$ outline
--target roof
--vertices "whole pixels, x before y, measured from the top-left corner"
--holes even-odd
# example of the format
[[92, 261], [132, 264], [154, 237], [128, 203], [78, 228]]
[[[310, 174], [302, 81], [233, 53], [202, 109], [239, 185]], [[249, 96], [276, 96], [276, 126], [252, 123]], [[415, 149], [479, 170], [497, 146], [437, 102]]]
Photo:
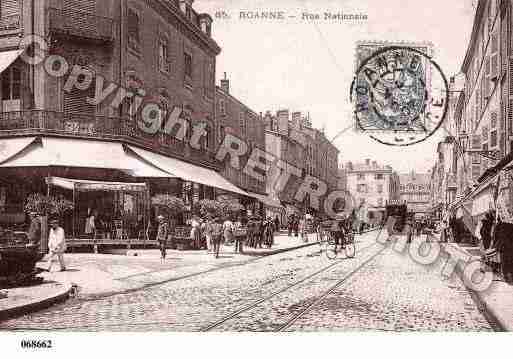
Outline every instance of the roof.
[[382, 165], [378, 163], [374, 165], [371, 161], [369, 164], [363, 163], [352, 163], [352, 169], [349, 169], [346, 165], [346, 168], [345, 166], [346, 172], [352, 173], [350, 172], [374, 172], [381, 171], [392, 172], [392, 168], [388, 166]]
[[424, 173], [418, 173], [410, 172], [412, 173], [404, 174], [399, 174], [399, 180], [401, 184], [411, 183], [420, 185], [421, 184], [427, 184], [431, 182], [430, 174]]

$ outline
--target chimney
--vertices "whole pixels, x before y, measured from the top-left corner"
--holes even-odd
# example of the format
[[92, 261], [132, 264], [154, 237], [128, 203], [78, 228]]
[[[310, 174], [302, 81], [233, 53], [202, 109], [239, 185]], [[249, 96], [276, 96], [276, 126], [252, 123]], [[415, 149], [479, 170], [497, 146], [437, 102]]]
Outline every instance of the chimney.
[[292, 115], [292, 123], [294, 128], [300, 128], [301, 122], [301, 112], [293, 112]]
[[213, 21], [210, 15], [205, 13], [198, 15], [201, 30], [208, 36], [211, 37], [211, 33], [212, 23]]
[[185, 14], [187, 13], [187, 9], [188, 7], [191, 8], [194, 0], [179, 0], [179, 4], [181, 11]]
[[229, 94], [229, 80], [227, 78], [226, 72], [224, 72], [224, 79], [221, 80], [220, 85], [221, 89], [226, 93]]
[[365, 162], [366, 166], [370, 166], [370, 159], [366, 159]]
[[289, 134], [289, 110], [287, 109], [283, 109], [278, 111], [277, 110], [278, 126], [278, 131], [282, 134], [288, 136]]

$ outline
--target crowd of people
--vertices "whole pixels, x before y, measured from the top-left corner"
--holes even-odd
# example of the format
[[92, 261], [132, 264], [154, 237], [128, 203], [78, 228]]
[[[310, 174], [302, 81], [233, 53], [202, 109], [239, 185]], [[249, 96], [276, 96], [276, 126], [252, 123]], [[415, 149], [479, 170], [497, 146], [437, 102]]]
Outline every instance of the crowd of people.
[[[278, 217], [272, 219], [271, 217], [263, 218], [257, 215], [246, 217], [238, 217], [235, 221], [233, 217], [227, 217], [223, 218], [209, 214], [203, 217], [197, 216], [193, 216], [189, 222], [190, 228], [190, 239], [193, 248], [199, 250], [204, 249], [218, 257], [221, 244], [234, 245], [234, 253], [244, 253], [244, 246], [254, 248], [271, 248], [274, 243], [274, 238], [275, 232], [279, 230], [280, 224]], [[158, 241], [161, 252], [161, 259], [165, 259], [169, 236], [171, 232], [169, 226], [162, 215], [157, 217], [158, 223], [156, 234], [156, 240]], [[246, 230], [243, 235], [239, 235], [241, 228]]]

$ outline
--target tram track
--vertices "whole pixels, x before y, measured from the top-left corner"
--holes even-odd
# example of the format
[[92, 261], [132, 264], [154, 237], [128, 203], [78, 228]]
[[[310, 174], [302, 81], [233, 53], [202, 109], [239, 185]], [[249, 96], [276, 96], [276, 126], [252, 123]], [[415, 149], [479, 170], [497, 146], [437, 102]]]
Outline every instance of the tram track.
[[[328, 271], [345, 262], [344, 258], [343, 259], [336, 260], [336, 262], [324, 267], [309, 275], [293, 283], [273, 292], [270, 294], [260, 299], [254, 301], [231, 313], [211, 324], [201, 329], [200, 331], [205, 332], [214, 330], [235, 319], [242, 314], [249, 312], [263, 304], [280, 295], [288, 292], [300, 285], [323, 274], [329, 273]], [[329, 292], [320, 295], [324, 297], [328, 295], [345, 281], [386, 249], [386, 247], [383, 247], [376, 253], [345, 275], [344, 276], [343, 280], [337, 282], [336, 286], [330, 287]], [[377, 246], [383, 246], [375, 241], [374, 243], [367, 246], [359, 250], [360, 254], [366, 253]], [[293, 320], [297, 320], [299, 317], [293, 317]], [[280, 326], [277, 331], [281, 330], [282, 326]], [[302, 311], [300, 314], [303, 315]], [[381, 230], [378, 235], [381, 233]]]

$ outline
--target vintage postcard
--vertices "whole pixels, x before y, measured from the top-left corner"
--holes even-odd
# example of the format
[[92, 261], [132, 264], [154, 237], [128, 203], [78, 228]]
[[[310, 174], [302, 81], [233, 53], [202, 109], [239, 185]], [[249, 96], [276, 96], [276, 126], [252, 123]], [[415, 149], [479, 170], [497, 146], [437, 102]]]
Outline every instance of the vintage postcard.
[[336, 333], [338, 342], [352, 333], [475, 333], [513, 331], [513, 1], [505, 0], [273, 0], [0, 0], [0, 332], [18, 352], [52, 353], [66, 346], [66, 334], [126, 335], [155, 333], [169, 339], [177, 333]]

